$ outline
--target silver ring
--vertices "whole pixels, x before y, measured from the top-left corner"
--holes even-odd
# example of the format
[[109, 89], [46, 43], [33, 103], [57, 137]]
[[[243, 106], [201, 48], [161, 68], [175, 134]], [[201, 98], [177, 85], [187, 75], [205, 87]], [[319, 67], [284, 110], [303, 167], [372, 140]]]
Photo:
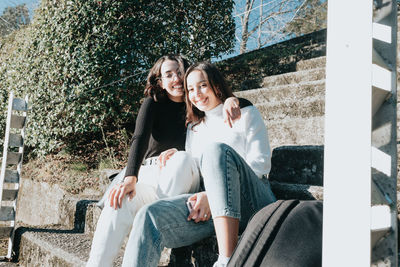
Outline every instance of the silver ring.
[[206, 214], [204, 214], [204, 216], [206, 219], [208, 215]]

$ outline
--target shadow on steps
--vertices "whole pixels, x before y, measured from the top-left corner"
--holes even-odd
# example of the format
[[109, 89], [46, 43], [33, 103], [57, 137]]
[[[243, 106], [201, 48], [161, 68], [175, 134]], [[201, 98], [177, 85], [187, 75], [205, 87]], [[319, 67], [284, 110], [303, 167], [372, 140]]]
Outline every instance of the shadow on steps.
[[[20, 250], [21, 238], [24, 233], [29, 232], [53, 233], [68, 234], [80, 234], [84, 233], [85, 225], [85, 219], [88, 205], [98, 201], [90, 200], [81, 200], [76, 203], [76, 207], [74, 217], [74, 229], [68, 229], [46, 228], [38, 228], [22, 226], [17, 228], [15, 232], [13, 247], [14, 254], [11, 262], [18, 262], [19, 258]], [[55, 225], [51, 227], [56, 227]]]

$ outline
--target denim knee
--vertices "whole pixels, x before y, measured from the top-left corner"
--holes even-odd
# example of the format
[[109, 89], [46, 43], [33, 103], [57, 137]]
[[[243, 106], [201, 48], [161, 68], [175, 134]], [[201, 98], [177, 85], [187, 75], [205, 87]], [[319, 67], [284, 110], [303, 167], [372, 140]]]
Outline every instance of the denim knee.
[[229, 145], [222, 143], [216, 142], [211, 144], [204, 150], [204, 151], [201, 156], [200, 163], [201, 169], [205, 166], [203, 165], [211, 164], [215, 166], [222, 166], [224, 162], [224, 158], [223, 157], [227, 151], [232, 150], [232, 149]]
[[144, 206], [138, 213], [133, 227], [136, 227], [136, 233], [142, 236], [142, 243], [150, 244], [158, 249], [160, 249], [165, 246], [172, 248], [184, 246], [191, 244], [196, 241], [200, 240], [211, 235], [214, 229], [212, 222], [195, 224], [193, 221], [188, 221], [187, 219], [189, 212], [185, 203], [188, 198], [192, 194], [183, 194], [178, 196], [169, 198], [164, 200], [160, 200], [152, 204]]
[[220, 155], [226, 151], [227, 150], [232, 149], [230, 146], [224, 143], [216, 142], [209, 144], [208, 147], [204, 149], [202, 156], [202, 160], [204, 158], [218, 159], [218, 155]]
[[[147, 204], [140, 209], [136, 216], [134, 225], [136, 228], [134, 231], [138, 234], [142, 235], [147, 241], [147, 245], [151, 244], [151, 246], [159, 248], [162, 242], [162, 236], [161, 229], [163, 225], [159, 220], [161, 216], [159, 215], [160, 211], [157, 206], [158, 205]], [[165, 210], [161, 210], [161, 212], [165, 212]]]
[[142, 207], [138, 212], [134, 220], [134, 221], [127, 245], [126, 245], [123, 263], [122, 266], [143, 266], [141, 265], [146, 262], [146, 266], [157, 266], [163, 246], [161, 244], [161, 234], [157, 228], [157, 223], [155, 220], [156, 216], [154, 216], [151, 204], [149, 204]]
[[226, 216], [234, 218], [240, 218], [240, 181], [239, 174], [236, 170], [234, 156], [233, 158], [234, 153], [229, 153], [234, 150], [228, 145], [223, 143], [212, 143], [203, 153], [201, 159], [201, 172], [203, 176], [205, 186], [212, 214], [214, 218], [220, 216]]
[[165, 210], [161, 208], [160, 209], [158, 205], [153, 205], [156, 203], [161, 202], [159, 199], [159, 201], [152, 203], [147, 204], [145, 205], [138, 211], [137, 216], [139, 216], [140, 220], [141, 220], [145, 223], [155, 225], [153, 226], [157, 228], [158, 221], [156, 220], [159, 218], [159, 214], [165, 212]]

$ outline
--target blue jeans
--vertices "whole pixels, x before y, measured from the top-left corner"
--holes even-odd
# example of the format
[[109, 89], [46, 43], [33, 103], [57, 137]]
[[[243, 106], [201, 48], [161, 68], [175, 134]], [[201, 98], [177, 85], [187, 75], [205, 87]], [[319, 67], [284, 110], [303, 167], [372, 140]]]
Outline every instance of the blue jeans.
[[[216, 143], [208, 148], [201, 158], [201, 169], [213, 217], [226, 216], [240, 219], [240, 230], [244, 229], [252, 215], [265, 206], [277, 200], [271, 190], [268, 182], [264, 183], [251, 169], [241, 156], [226, 144]], [[163, 247], [175, 248], [189, 245], [215, 234], [213, 220], [197, 223], [187, 220], [189, 213], [185, 203], [192, 194], [187, 194], [161, 200], [145, 206], [137, 213], [125, 251], [123, 266], [157, 266]]]
[[224, 216], [240, 219], [240, 229], [244, 230], [250, 217], [259, 210], [272, 202], [277, 201], [270, 188], [269, 182], [265, 178], [265, 183], [259, 178], [245, 161], [236, 151], [226, 144], [220, 143], [213, 143], [203, 154], [201, 160], [201, 170], [213, 218]]

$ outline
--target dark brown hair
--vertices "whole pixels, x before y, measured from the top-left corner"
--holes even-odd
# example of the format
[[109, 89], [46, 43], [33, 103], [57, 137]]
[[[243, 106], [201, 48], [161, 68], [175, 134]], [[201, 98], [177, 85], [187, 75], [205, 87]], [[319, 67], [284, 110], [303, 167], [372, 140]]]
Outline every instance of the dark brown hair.
[[207, 80], [215, 95], [224, 103], [227, 98], [234, 96], [231, 89], [227, 84], [223, 76], [217, 68], [212, 64], [208, 62], [200, 62], [196, 63], [189, 67], [185, 74], [184, 81], [185, 96], [186, 110], [186, 125], [193, 122], [192, 128], [197, 125], [203, 121], [205, 117], [205, 112], [201, 111], [191, 103], [189, 99], [189, 95], [187, 85], [187, 78], [190, 73], [194, 71], [201, 71]]
[[177, 61], [181, 73], [185, 73], [185, 71], [189, 65], [188, 61], [179, 55], [166, 55], [158, 59], [150, 70], [148, 75], [146, 84], [144, 92], [144, 95], [152, 97], [155, 101], [159, 101], [165, 99], [167, 95], [166, 91], [160, 86], [158, 82], [161, 78], [161, 67], [163, 63], [167, 60]]

